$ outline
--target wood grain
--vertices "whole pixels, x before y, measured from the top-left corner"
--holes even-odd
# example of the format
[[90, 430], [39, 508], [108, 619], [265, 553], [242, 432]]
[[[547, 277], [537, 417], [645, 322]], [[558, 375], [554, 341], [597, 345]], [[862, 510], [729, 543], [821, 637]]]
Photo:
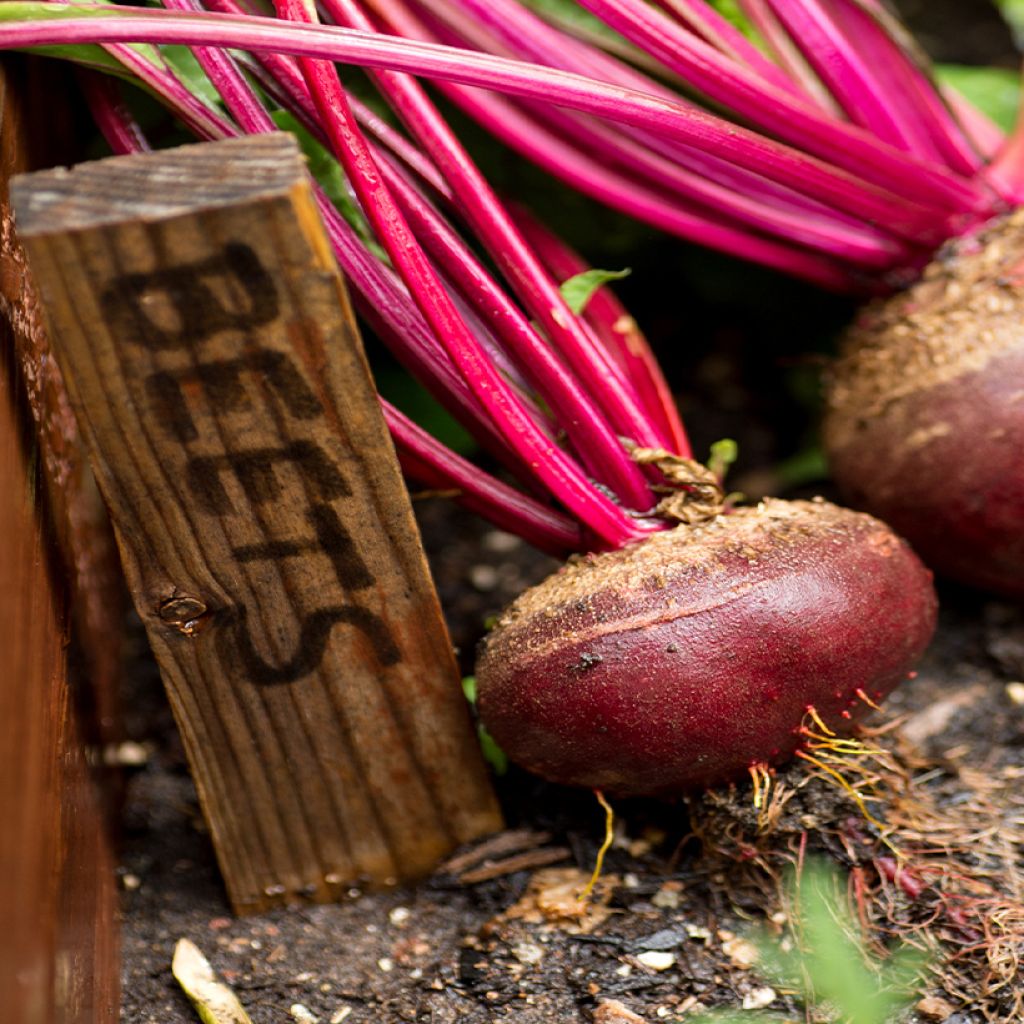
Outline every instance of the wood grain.
[[[113, 737], [119, 621], [116, 579], [104, 550], [103, 532], [77, 441], [73, 418], [38, 314], [23, 255], [13, 235], [6, 187], [11, 173], [55, 156], [34, 129], [43, 123], [62, 139], [62, 104], [53, 102], [60, 78], [51, 67], [7, 55], [0, 64], [0, 924], [0, 1018], [12, 1024], [112, 1024], [118, 1017], [118, 929], [108, 780], [93, 768], [95, 750]], [[85, 623], [103, 624], [103, 633], [81, 631]], [[73, 648], [85, 657], [68, 663]]]
[[149, 633], [187, 749], [232, 902], [240, 912], [301, 899], [330, 900], [355, 881], [385, 883], [422, 876], [455, 846], [501, 824], [462, 699], [449, 641], [342, 283], [335, 267], [297, 148], [289, 136], [274, 135], [110, 160], [19, 179], [13, 188], [18, 227], [42, 292], [62, 368], [116, 529], [130, 590]]

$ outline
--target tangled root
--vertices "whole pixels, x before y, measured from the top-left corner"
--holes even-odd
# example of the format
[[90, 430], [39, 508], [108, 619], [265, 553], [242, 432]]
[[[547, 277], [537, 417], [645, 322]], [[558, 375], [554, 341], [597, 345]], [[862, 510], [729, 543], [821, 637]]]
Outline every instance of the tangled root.
[[731, 891], [746, 887], [761, 903], [786, 909], [785, 868], [801, 869], [808, 852], [823, 852], [847, 868], [849, 908], [878, 953], [897, 938], [929, 952], [933, 965], [935, 987], [956, 1008], [969, 1007], [994, 1024], [1024, 1020], [1024, 874], [1021, 853], [1024, 848], [1024, 769], [1008, 767], [997, 773], [924, 760], [899, 734], [897, 722], [839, 737], [810, 708], [803, 729], [806, 742], [799, 764], [770, 774], [762, 765], [750, 768], [750, 785], [702, 795], [689, 801], [692, 833], [712, 859], [711, 873], [724, 873]]

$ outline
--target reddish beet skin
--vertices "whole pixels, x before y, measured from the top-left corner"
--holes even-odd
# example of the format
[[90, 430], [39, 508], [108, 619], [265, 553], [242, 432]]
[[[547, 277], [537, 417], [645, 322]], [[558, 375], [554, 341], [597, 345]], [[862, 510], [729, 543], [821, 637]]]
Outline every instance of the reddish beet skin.
[[841, 730], [868, 709], [857, 689], [880, 701], [906, 674], [934, 632], [936, 604], [930, 575], [907, 545], [876, 519], [822, 502], [769, 502], [720, 517], [701, 527], [679, 527], [619, 551], [580, 558], [513, 603], [484, 644], [477, 666], [479, 708], [484, 724], [513, 760], [552, 781], [598, 788], [614, 794], [667, 794], [735, 779], [756, 763], [780, 763], [803, 742], [799, 729], [811, 704], [834, 729]]
[[852, 330], [832, 376], [825, 425], [825, 439], [833, 474], [849, 502], [883, 519], [909, 540], [928, 563], [944, 575], [1015, 597], [1024, 597], [1024, 211], [975, 236], [953, 243], [911, 290], [869, 309]]

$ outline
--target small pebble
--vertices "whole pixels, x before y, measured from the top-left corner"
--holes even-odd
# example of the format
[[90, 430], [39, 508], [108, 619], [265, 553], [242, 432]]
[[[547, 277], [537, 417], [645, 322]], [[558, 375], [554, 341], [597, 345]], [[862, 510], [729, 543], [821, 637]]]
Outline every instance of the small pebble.
[[723, 952], [728, 956], [733, 965], [741, 969], [748, 969], [757, 963], [759, 955], [757, 947], [747, 939], [732, 937], [722, 943]]
[[126, 741], [119, 743], [107, 745], [103, 750], [103, 760], [106, 765], [125, 767], [141, 767], [148, 763], [150, 756], [150, 749], [148, 745], [130, 741]]
[[393, 970], [395, 965], [393, 960], [389, 958], [382, 958], [377, 961], [377, 965], [380, 970], [385, 973], [389, 973]]
[[519, 548], [522, 543], [520, 539], [514, 535], [503, 531], [493, 530], [484, 535], [483, 546], [488, 550], [497, 553], [509, 553]]
[[1020, 682], [1011, 682], [1006, 685], [1005, 690], [1007, 695], [1013, 704], [1020, 706], [1024, 706], [1024, 683]]
[[673, 910], [678, 909], [681, 901], [681, 895], [678, 887], [678, 883], [667, 883], [655, 893], [651, 899], [651, 904], [660, 909], [664, 909]]
[[756, 1010], [763, 1009], [771, 1004], [777, 998], [777, 993], [771, 987], [765, 986], [753, 990], [745, 995], [742, 1002], [742, 1008], [745, 1010]]
[[391, 910], [389, 914], [389, 919], [392, 925], [399, 927], [405, 926], [411, 916], [411, 912], [408, 907], [398, 906]]
[[128, 891], [133, 891], [139, 889], [141, 885], [141, 880], [137, 875], [126, 873], [121, 878], [123, 888]]
[[499, 577], [497, 571], [494, 567], [487, 565], [475, 565], [469, 571], [469, 579], [472, 585], [479, 591], [486, 592], [494, 590], [497, 586], [499, 582]]
[[343, 1005], [334, 1012], [330, 1018], [330, 1024], [341, 1024], [352, 1012], [352, 1007], [345, 1005]]
[[534, 965], [540, 963], [544, 957], [544, 950], [538, 946], [531, 943], [522, 942], [513, 946], [511, 951], [516, 960], [525, 965]]
[[922, 1016], [930, 1020], [945, 1021], [954, 1015], [955, 1008], [943, 998], [931, 996], [920, 999], [915, 1008]]
[[319, 1018], [312, 1013], [309, 1009], [300, 1003], [296, 1003], [289, 1008], [289, 1012], [293, 1019], [300, 1024], [318, 1024]]
[[664, 951], [647, 951], [638, 954], [636, 958], [639, 963], [652, 970], [661, 972], [669, 969], [675, 965], [676, 961], [675, 955], [670, 952]]

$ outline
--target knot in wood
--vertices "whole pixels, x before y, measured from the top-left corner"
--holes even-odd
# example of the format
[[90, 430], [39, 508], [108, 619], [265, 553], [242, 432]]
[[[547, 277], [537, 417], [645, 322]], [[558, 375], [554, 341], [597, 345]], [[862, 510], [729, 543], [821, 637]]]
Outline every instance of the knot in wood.
[[208, 614], [208, 607], [203, 601], [197, 598], [188, 596], [177, 596], [162, 603], [158, 610], [159, 617], [166, 623], [188, 636], [194, 635], [200, 627], [201, 622]]

